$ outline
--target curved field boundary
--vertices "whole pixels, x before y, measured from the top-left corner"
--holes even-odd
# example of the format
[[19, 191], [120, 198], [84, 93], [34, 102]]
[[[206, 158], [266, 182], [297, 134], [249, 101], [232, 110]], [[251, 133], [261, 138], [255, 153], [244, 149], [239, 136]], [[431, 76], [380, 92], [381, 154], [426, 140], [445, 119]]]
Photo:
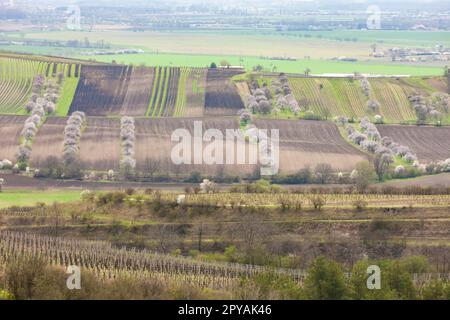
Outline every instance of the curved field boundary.
[[250, 94], [251, 96], [251, 92], [248, 83], [245, 81], [236, 81], [235, 84], [237, 88], [238, 92], [241, 97], [241, 98], [244, 102]]
[[30, 96], [33, 82], [36, 75], [42, 73], [47, 64], [35, 60], [17, 59], [0, 56], [0, 113], [9, 114], [24, 113], [24, 107]]
[[16, 115], [8, 116], [0, 116], [0, 160], [7, 159], [14, 162], [16, 158], [16, 154], [18, 146], [18, 142], [20, 139], [20, 135], [23, 128], [24, 123], [28, 116], [14, 116]]
[[391, 125], [377, 126], [377, 127], [383, 137], [386, 136], [391, 137], [395, 142], [408, 147], [416, 154], [421, 162], [443, 161], [450, 158], [450, 127], [411, 126]]
[[423, 95], [430, 95], [437, 91], [438, 89], [432, 86], [432, 85], [427, 81], [431, 79], [415, 77], [413, 78], [400, 78], [399, 81], [400, 83], [404, 84], [404, 87], [408, 87], [411, 89], [407, 91], [413, 91], [418, 92]]
[[236, 115], [238, 111], [244, 108], [244, 104], [239, 94], [235, 84], [232, 80], [232, 77], [242, 73], [242, 70], [224, 69], [209, 69], [207, 73], [207, 80], [205, 102], [205, 115]]

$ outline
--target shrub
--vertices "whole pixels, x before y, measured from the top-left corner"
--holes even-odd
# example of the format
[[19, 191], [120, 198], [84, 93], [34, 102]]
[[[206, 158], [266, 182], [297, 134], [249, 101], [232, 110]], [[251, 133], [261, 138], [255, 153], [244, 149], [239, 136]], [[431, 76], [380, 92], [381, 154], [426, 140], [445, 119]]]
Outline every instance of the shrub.
[[318, 257], [313, 263], [311, 267], [308, 271], [308, 275], [305, 281], [304, 287], [305, 293], [307, 298], [315, 300], [341, 300], [346, 299], [349, 293], [347, 288], [344, 274], [340, 266], [335, 262], [322, 257]]
[[313, 194], [308, 197], [308, 199], [310, 203], [314, 208], [315, 209], [320, 211], [322, 208], [322, 207], [326, 205], [326, 199], [324, 195], [317, 194]]

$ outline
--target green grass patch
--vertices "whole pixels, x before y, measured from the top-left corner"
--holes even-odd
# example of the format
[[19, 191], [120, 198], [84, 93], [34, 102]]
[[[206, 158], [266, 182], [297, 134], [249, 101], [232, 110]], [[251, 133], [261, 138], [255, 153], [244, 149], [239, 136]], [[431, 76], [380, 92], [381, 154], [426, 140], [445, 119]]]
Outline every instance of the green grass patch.
[[[373, 74], [400, 75], [423, 76], [442, 76], [444, 71], [442, 67], [424, 66], [419, 66], [370, 62], [346, 62], [329, 60], [311, 59], [299, 59], [295, 61], [278, 60], [247, 56], [243, 57], [227, 55], [183, 54], [159, 53], [145, 53], [147, 54], [123, 55], [106, 55], [90, 56], [90, 59], [94, 59], [102, 62], [111, 62], [114, 60], [120, 63], [127, 64], [154, 66], [155, 65], [166, 66], [209, 67], [212, 61], [218, 63], [222, 60], [226, 60], [233, 65], [242, 65], [247, 71], [251, 71], [255, 65], [261, 65], [266, 69], [272, 71], [291, 73], [303, 73], [308, 67], [312, 74], [337, 73], [351, 73], [355, 72]], [[80, 59], [88, 59], [84, 56], [76, 56]]]
[[33, 206], [38, 203], [42, 203], [51, 204], [57, 202], [61, 203], [66, 202], [71, 202], [80, 200], [81, 191], [77, 190], [63, 191], [56, 190], [54, 191], [50, 190], [46, 191], [35, 191], [9, 190], [5, 190], [0, 193], [0, 208], [6, 208], [14, 206]]
[[77, 88], [79, 79], [73, 76], [69, 78], [67, 76], [64, 80], [61, 92], [61, 94], [57, 102], [56, 114], [59, 116], [67, 116]]

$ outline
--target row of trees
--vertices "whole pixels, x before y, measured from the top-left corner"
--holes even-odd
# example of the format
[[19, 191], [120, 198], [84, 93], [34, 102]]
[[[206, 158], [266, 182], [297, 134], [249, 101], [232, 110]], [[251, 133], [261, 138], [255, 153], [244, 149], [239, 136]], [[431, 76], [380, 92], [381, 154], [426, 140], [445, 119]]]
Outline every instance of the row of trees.
[[31, 154], [33, 140], [36, 135], [39, 128], [45, 120], [46, 115], [54, 113], [56, 109], [56, 103], [59, 97], [60, 87], [62, 84], [63, 75], [59, 77], [56, 83], [49, 80], [46, 81], [44, 75], [38, 75], [33, 79], [32, 89], [32, 93], [29, 100], [25, 106], [26, 112], [31, 114], [29, 118], [26, 119], [21, 135], [18, 149], [16, 155], [17, 165], [16, 169], [21, 170], [25, 169], [28, 165]]
[[64, 172], [64, 177], [69, 178], [76, 178], [80, 177], [81, 173], [80, 164], [80, 155], [79, 157], [80, 148], [79, 146], [81, 135], [86, 123], [86, 117], [85, 113], [77, 111], [72, 114], [67, 121], [64, 132], [63, 162]]
[[34, 138], [37, 133], [39, 126], [43, 123], [45, 115], [45, 111], [44, 107], [42, 103], [37, 103], [37, 100], [43, 89], [45, 79], [42, 75], [38, 75], [33, 79], [32, 90], [32, 95], [29, 102], [27, 103], [25, 108], [28, 113], [32, 113], [30, 117], [26, 119], [24, 126], [22, 130], [18, 149], [16, 154], [16, 158], [18, 165], [23, 169], [28, 166], [28, 162], [31, 155], [31, 150], [32, 142]]
[[136, 168], [135, 151], [135, 142], [136, 138], [135, 133], [135, 123], [134, 118], [130, 117], [121, 117], [121, 130], [120, 134], [121, 142], [121, 169], [126, 177], [130, 177], [134, 172]]
[[[355, 128], [355, 126], [348, 124], [348, 119], [339, 116], [338, 123], [344, 127], [348, 135], [348, 139], [366, 151], [372, 153], [374, 156], [374, 166], [379, 179], [381, 182], [383, 180], [386, 173], [395, 161], [395, 157], [398, 157], [411, 164], [415, 167], [425, 172], [425, 166], [420, 164], [416, 155], [407, 147], [394, 142], [390, 137], [384, 137], [382, 138], [376, 126], [366, 117], [362, 119], [359, 124], [360, 131]], [[398, 166], [395, 170], [396, 175], [404, 172], [404, 166]]]

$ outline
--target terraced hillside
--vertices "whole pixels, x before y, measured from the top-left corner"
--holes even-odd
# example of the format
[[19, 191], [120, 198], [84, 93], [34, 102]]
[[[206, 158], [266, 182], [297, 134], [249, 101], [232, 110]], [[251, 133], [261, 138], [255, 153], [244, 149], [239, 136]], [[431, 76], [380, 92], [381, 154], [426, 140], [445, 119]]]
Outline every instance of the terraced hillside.
[[421, 162], [443, 161], [450, 158], [450, 127], [410, 126], [385, 125], [383, 126], [378, 126], [378, 130], [383, 137], [386, 136], [393, 138], [395, 142], [396, 142], [409, 147], [418, 157]]
[[64, 117], [67, 113], [75, 93], [78, 81], [81, 65], [77, 62], [69, 60], [55, 58], [54, 60], [49, 58], [23, 55], [5, 54], [0, 54], [0, 114], [25, 114], [25, 104], [29, 101], [32, 92], [33, 80], [39, 75], [49, 79], [61, 81], [61, 90], [56, 105], [56, 114]]

